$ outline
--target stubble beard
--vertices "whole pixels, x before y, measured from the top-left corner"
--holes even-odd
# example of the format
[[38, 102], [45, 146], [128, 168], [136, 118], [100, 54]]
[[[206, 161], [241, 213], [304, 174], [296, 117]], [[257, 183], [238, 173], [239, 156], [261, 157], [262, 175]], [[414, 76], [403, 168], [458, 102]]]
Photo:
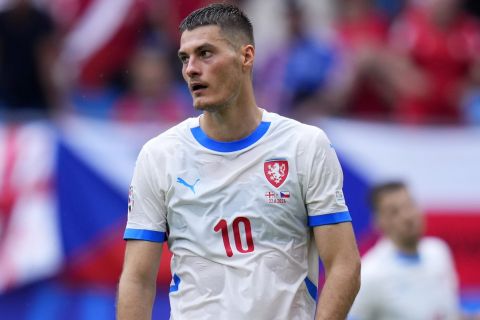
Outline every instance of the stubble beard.
[[423, 235], [422, 231], [421, 230], [417, 230], [414, 232], [409, 234], [405, 234], [398, 238], [397, 241], [398, 243], [401, 247], [410, 251], [415, 251], [418, 249], [418, 245]]
[[198, 111], [207, 112], [217, 112], [227, 108], [227, 104], [223, 103], [223, 104], [218, 103], [220, 104], [212, 104], [198, 105], [194, 104], [194, 109]]
[[214, 113], [223, 111], [233, 105], [233, 102], [238, 95], [238, 93], [232, 95], [223, 101], [220, 101], [216, 103], [211, 103], [201, 104], [199, 105], [194, 102], [194, 109], [198, 111]]
[[416, 250], [418, 246], [419, 240], [420, 242], [420, 237], [416, 236], [414, 236], [407, 239], [404, 239], [403, 244], [404, 247], [409, 249], [412, 250]]

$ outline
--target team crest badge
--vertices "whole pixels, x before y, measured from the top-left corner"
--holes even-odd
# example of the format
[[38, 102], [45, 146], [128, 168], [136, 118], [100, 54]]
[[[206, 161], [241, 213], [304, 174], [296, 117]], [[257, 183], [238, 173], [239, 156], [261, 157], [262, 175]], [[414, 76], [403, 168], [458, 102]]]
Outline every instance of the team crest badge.
[[286, 179], [288, 175], [289, 169], [287, 160], [269, 160], [264, 162], [264, 172], [267, 179], [275, 188], [279, 187], [283, 184]]

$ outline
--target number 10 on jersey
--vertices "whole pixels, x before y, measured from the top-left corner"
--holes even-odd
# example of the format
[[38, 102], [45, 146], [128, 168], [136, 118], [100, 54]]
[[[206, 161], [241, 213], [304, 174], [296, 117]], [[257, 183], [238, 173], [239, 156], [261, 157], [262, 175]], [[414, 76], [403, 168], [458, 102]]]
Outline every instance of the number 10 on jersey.
[[[254, 246], [251, 229], [251, 224], [248, 218], [244, 217], [238, 217], [233, 220], [231, 227], [233, 231], [235, 246], [239, 253], [246, 253], [254, 251]], [[233, 255], [232, 246], [231, 248], [229, 233], [229, 227], [225, 219], [221, 219], [214, 227], [214, 232], [221, 232], [222, 237], [227, 257], [232, 257]], [[242, 243], [242, 234], [240, 231], [240, 224], [243, 225], [245, 241], [247, 248], [245, 249]]]

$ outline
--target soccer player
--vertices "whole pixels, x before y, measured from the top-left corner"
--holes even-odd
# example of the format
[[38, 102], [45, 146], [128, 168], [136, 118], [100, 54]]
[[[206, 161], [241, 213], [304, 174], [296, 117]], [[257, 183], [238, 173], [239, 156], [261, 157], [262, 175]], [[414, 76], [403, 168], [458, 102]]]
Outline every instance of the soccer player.
[[[345, 319], [359, 287], [360, 261], [351, 224], [351, 219], [342, 193], [343, 175], [334, 150], [323, 131], [264, 110], [256, 105], [252, 83], [252, 70], [255, 54], [252, 26], [248, 18], [234, 5], [214, 4], [193, 12], [180, 24], [181, 38], [178, 54], [183, 66], [182, 72], [192, 94], [194, 107], [204, 113], [197, 118], [190, 118], [147, 142], [139, 154], [131, 184], [128, 221], [124, 237], [127, 241], [124, 266], [120, 281], [117, 313], [119, 319], [150, 319], [155, 293], [155, 282], [162, 250], [162, 242], [167, 241], [173, 255], [171, 263], [172, 279], [170, 290], [171, 319], [266, 319]], [[318, 256], [326, 267], [326, 281], [317, 305]]]
[[459, 312], [456, 275], [449, 249], [442, 240], [431, 237], [423, 237], [423, 222], [421, 213], [415, 204], [405, 185], [401, 182], [390, 182], [374, 187], [371, 192], [371, 202], [375, 215], [376, 224], [384, 237], [363, 257], [361, 277], [362, 286], [351, 311], [349, 319], [356, 320], [368, 319], [409, 320], [441, 319], [447, 320], [460, 318]]

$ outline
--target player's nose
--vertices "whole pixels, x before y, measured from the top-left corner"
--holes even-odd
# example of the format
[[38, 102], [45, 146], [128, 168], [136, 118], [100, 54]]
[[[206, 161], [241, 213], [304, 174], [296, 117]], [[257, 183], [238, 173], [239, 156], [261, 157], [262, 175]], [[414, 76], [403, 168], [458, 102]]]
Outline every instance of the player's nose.
[[200, 69], [198, 63], [198, 61], [193, 57], [191, 57], [188, 61], [188, 62], [185, 66], [185, 74], [190, 78], [194, 77], [200, 74]]
[[410, 208], [411, 209], [406, 209], [402, 211], [402, 219], [408, 223], [415, 223], [420, 217], [420, 215], [418, 211]]

